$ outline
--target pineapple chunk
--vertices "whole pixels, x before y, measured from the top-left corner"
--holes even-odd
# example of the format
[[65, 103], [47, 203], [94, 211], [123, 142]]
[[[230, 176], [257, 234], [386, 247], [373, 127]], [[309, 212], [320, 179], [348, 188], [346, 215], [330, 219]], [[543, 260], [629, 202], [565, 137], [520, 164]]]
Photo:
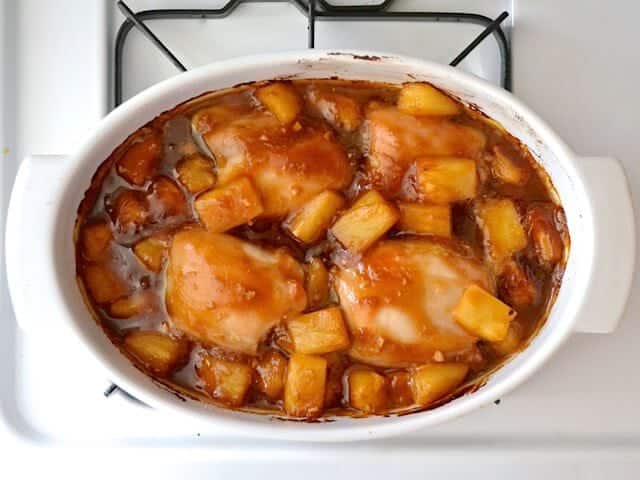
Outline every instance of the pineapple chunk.
[[327, 190], [322, 192], [303, 205], [288, 221], [286, 227], [297, 239], [305, 243], [311, 243], [319, 239], [325, 232], [337, 212], [344, 204], [344, 198], [339, 194], [331, 190]]
[[252, 370], [248, 365], [240, 362], [229, 361], [218, 359], [208, 354], [201, 355], [200, 362], [196, 368], [198, 376], [202, 380], [205, 391], [213, 398], [233, 407], [241, 406], [243, 403], [252, 381]]
[[413, 393], [411, 387], [411, 375], [405, 371], [396, 371], [387, 375], [387, 379], [389, 394], [389, 403], [391, 407], [395, 409], [409, 406], [413, 404]]
[[138, 259], [147, 269], [156, 273], [160, 272], [162, 268], [170, 242], [170, 235], [164, 233], [160, 233], [142, 240], [135, 244], [133, 248], [134, 253]]
[[494, 152], [494, 157], [491, 163], [491, 171], [493, 176], [501, 182], [514, 185], [523, 185], [528, 181], [530, 174], [530, 170], [523, 165], [520, 165], [512, 159], [507, 156], [497, 145], [493, 150]]
[[353, 370], [348, 374], [349, 394], [349, 402], [350, 406], [357, 409], [366, 414], [375, 413], [379, 413], [385, 409], [387, 402], [387, 391], [385, 377], [373, 371], [367, 370]]
[[212, 106], [198, 109], [193, 115], [191, 119], [191, 127], [192, 131], [200, 135], [204, 135], [210, 131], [212, 126], [218, 125], [219, 123], [228, 119], [228, 115], [226, 115], [224, 111], [226, 107], [223, 105], [214, 105]]
[[155, 169], [161, 158], [162, 154], [162, 138], [155, 133], [140, 141], [133, 143], [118, 161], [116, 167], [117, 173], [128, 182], [141, 187], [149, 179], [153, 176]]
[[372, 190], [368, 192], [358, 200], [345, 212], [341, 215], [331, 228], [331, 231], [337, 240], [348, 250], [359, 253], [364, 251], [383, 235], [395, 224], [399, 217], [398, 211], [377, 192]]
[[128, 297], [119, 299], [110, 305], [109, 313], [112, 317], [119, 318], [128, 318], [150, 312], [153, 307], [153, 296], [149, 290], [135, 293]]
[[385, 108], [389, 108], [391, 105], [380, 100], [369, 100], [365, 105], [364, 109], [366, 114], [367, 114], [373, 111]]
[[309, 307], [318, 307], [326, 304], [329, 300], [329, 296], [330, 292], [329, 287], [329, 273], [321, 259], [316, 257], [311, 260], [306, 269], [306, 289]]
[[110, 217], [118, 232], [123, 233], [128, 233], [139, 230], [149, 219], [150, 213], [149, 203], [144, 192], [126, 189], [118, 189], [113, 196], [108, 197], [107, 208]]
[[360, 104], [354, 99], [348, 96], [318, 88], [310, 88], [308, 96], [309, 100], [316, 108], [322, 117], [333, 127], [339, 130], [344, 130], [348, 132], [353, 132], [359, 128], [363, 120]]
[[324, 403], [327, 368], [327, 361], [324, 357], [295, 353], [290, 357], [285, 387], [284, 402], [285, 410], [290, 416], [311, 418], [318, 417], [322, 412]]
[[175, 147], [175, 151], [182, 157], [186, 157], [194, 155], [199, 154], [199, 150], [196, 144], [193, 139], [190, 138], [178, 143]]
[[107, 266], [102, 264], [94, 264], [86, 267], [84, 271], [84, 280], [90, 294], [94, 301], [100, 304], [112, 302], [126, 295], [128, 291], [128, 287], [123, 279], [119, 277], [116, 273]]
[[205, 192], [195, 200], [194, 206], [201, 220], [209, 231], [216, 233], [223, 232], [239, 225], [245, 224], [259, 215], [264, 211], [258, 192], [247, 177], [242, 177], [222, 187]]
[[509, 199], [489, 199], [478, 205], [477, 210], [477, 215], [480, 226], [483, 232], [485, 245], [494, 261], [500, 262], [510, 257], [527, 246], [527, 240], [525, 232], [520, 221], [519, 215], [513, 202]]
[[554, 265], [560, 261], [562, 257], [562, 242], [557, 232], [551, 226], [550, 228], [537, 226], [531, 230], [535, 250], [541, 264], [546, 265]]
[[510, 304], [519, 307], [524, 307], [530, 305], [536, 301], [538, 294], [537, 288], [522, 267], [515, 260], [510, 260], [505, 263], [499, 278], [499, 286], [500, 296], [508, 300]]
[[188, 208], [187, 201], [183, 193], [175, 182], [167, 177], [162, 176], [153, 181], [151, 188], [150, 203], [154, 212], [160, 212], [160, 217], [163, 218], [186, 215]]
[[106, 222], [100, 222], [83, 226], [81, 232], [81, 250], [84, 257], [90, 261], [100, 261], [105, 260], [108, 255], [113, 237], [110, 227]]
[[469, 370], [468, 366], [464, 364], [452, 363], [438, 363], [434, 364], [429, 364], [419, 367], [412, 373], [411, 386], [415, 403], [422, 406], [426, 406], [450, 393], [459, 385], [463, 382]]
[[322, 354], [340, 350], [347, 348], [350, 344], [349, 337], [342, 316], [340, 307], [332, 307], [297, 316], [291, 319], [287, 323], [287, 329], [293, 341], [295, 351], [304, 354]]
[[423, 157], [416, 160], [416, 188], [422, 201], [440, 204], [445, 204], [473, 198], [476, 194], [478, 184], [475, 160], [453, 157]]
[[363, 119], [361, 112], [361, 108], [357, 101], [347, 96], [335, 94], [331, 99], [335, 106], [334, 121], [332, 122], [336, 128], [342, 129], [351, 132], [355, 132], [362, 123]]
[[397, 105], [400, 110], [411, 115], [422, 115], [449, 116], [457, 114], [460, 109], [458, 103], [431, 85], [426, 83], [411, 83], [403, 85], [400, 92]]
[[365, 206], [369, 206], [383, 203], [387, 203], [383, 196], [379, 192], [375, 190], [371, 190], [361, 195], [352, 205], [351, 208], [360, 208]]
[[465, 290], [460, 300], [452, 312], [454, 319], [467, 330], [473, 334], [485, 340], [495, 342], [503, 340], [507, 334], [508, 329], [511, 322], [516, 315], [516, 313], [511, 307], [481, 288], [476, 285], [469, 285]]
[[188, 359], [190, 349], [187, 341], [173, 338], [156, 331], [133, 331], [126, 336], [123, 343], [124, 348], [156, 375], [165, 376], [177, 368], [185, 364]]
[[183, 159], [177, 164], [176, 168], [179, 180], [192, 194], [196, 194], [213, 187], [216, 182], [216, 177], [213, 162], [202, 154], [197, 153], [190, 155]]
[[517, 351], [521, 344], [523, 334], [521, 325], [517, 321], [513, 321], [510, 326], [506, 335], [501, 341], [492, 343], [491, 346], [496, 352], [502, 355], [509, 355]]
[[535, 253], [539, 264], [543, 266], [550, 267], [561, 261], [564, 253], [564, 244], [560, 235], [554, 226], [552, 218], [552, 210], [543, 206], [534, 206], [527, 212], [527, 222]]
[[286, 377], [287, 365], [288, 361], [282, 354], [275, 350], [268, 350], [265, 354], [261, 356], [255, 370], [256, 374], [254, 380], [257, 390], [263, 393], [272, 400], [277, 400], [282, 398]]
[[397, 204], [400, 213], [400, 217], [397, 226], [398, 229], [409, 233], [426, 234], [430, 234], [445, 237], [451, 237], [451, 209], [449, 205], [432, 205], [402, 202]]
[[302, 109], [302, 102], [298, 94], [292, 85], [288, 83], [276, 82], [260, 88], [255, 93], [255, 97], [283, 124], [289, 124], [296, 118]]

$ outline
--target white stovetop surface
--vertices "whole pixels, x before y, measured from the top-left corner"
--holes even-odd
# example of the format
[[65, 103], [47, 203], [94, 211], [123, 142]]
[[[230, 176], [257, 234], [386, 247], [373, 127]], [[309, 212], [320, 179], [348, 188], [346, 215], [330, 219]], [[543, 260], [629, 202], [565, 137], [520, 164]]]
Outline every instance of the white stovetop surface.
[[[107, 383], [91, 364], [77, 368], [77, 358], [86, 358], [72, 346], [57, 349], [48, 338], [26, 337], [15, 328], [5, 288], [0, 286], [0, 456], [6, 472], [20, 472], [26, 477], [62, 471], [72, 479], [90, 470], [92, 478], [151, 476], [158, 478], [234, 476], [241, 479], [259, 474], [286, 477], [324, 478], [331, 475], [385, 478], [392, 474], [444, 474], [445, 478], [465, 478], [472, 474], [480, 478], [600, 478], [638, 478], [640, 470], [640, 376], [636, 374], [640, 353], [634, 342], [640, 336], [638, 287], [640, 279], [636, 274], [633, 297], [617, 333], [604, 336], [575, 335], [545, 369], [499, 404], [438, 428], [387, 441], [338, 446], [287, 445], [198, 431], [160, 416], [156, 411], [130, 406], [121, 396], [103, 400], [101, 392]], [[611, 154], [624, 161], [635, 198], [636, 211], [640, 213], [640, 149], [635, 139], [640, 101], [636, 88], [640, 74], [635, 17], [640, 14], [640, 3], [611, 2], [606, 10], [596, 2], [539, 0], [525, 1], [428, 0], [414, 3], [423, 9], [474, 11], [494, 16], [505, 8], [513, 12], [514, 91], [556, 129], [579, 154]], [[0, 176], [0, 221], [4, 217], [9, 191], [20, 158], [27, 153], [67, 153], [104, 113], [107, 99], [101, 96], [107, 76], [103, 47], [113, 28], [102, 20], [111, 5], [104, 1], [69, 0], [54, 2], [23, 0], [18, 4], [0, 3], [0, 145], [3, 149]], [[129, 0], [135, 10], [176, 4], [170, 1]], [[26, 389], [24, 380], [37, 372], [43, 381]], [[190, 0], [188, 6], [221, 3]], [[50, 404], [56, 402], [64, 405], [52, 415]], [[1, 368], [5, 364], [20, 365], [16, 372]], [[70, 379], [65, 366], [79, 375]], [[75, 397], [60, 402], [70, 390]], [[40, 372], [51, 367], [49, 376]]]

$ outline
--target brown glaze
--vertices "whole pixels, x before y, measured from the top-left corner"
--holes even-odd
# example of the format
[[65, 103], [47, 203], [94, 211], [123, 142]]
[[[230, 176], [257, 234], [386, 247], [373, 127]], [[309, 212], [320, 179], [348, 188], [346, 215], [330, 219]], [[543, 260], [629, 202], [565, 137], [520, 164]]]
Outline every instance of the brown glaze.
[[[350, 339], [350, 348], [321, 355], [326, 361], [323, 414], [365, 416], [350, 405], [348, 372], [364, 368], [384, 376], [384, 403], [377, 402], [376, 414], [404, 414], [437, 407], [455, 397], [476, 390], [509, 355], [523, 348], [544, 322], [562, 277], [569, 240], [564, 214], [548, 178], [525, 147], [476, 109], [463, 107], [457, 115], [443, 116], [413, 116], [396, 108], [399, 86], [332, 79], [289, 81], [301, 103], [295, 122], [284, 125], [253, 95], [262, 84], [248, 84], [194, 98], [153, 119], [130, 136], [98, 168], [78, 210], [76, 229], [76, 259], [79, 285], [94, 316], [107, 335], [136, 366], [177, 395], [250, 412], [285, 416], [286, 364], [296, 347], [286, 328], [287, 318], [322, 307], [340, 305]], [[478, 184], [475, 197], [451, 203], [451, 238], [390, 230], [364, 252], [347, 251], [329, 231], [311, 244], [300, 243], [286, 228], [288, 218], [315, 195], [329, 189], [342, 193], [345, 212], [363, 192], [376, 188], [392, 206], [397, 201], [422, 202], [416, 178], [417, 158], [463, 157], [474, 161]], [[248, 178], [261, 203], [252, 218], [223, 233], [206, 232], [193, 202], [208, 191], [191, 191], [182, 181], [177, 167], [198, 154], [200, 168], [213, 167], [207, 179], [220, 189], [239, 178]], [[449, 313], [470, 282], [483, 287], [518, 312], [513, 327], [515, 346], [489, 344], [456, 324]], [[512, 199], [526, 235], [527, 246], [498, 264], [491, 259], [477, 216], [477, 204], [496, 198]], [[444, 362], [462, 363], [470, 367], [466, 379], [454, 391], [424, 406], [412, 402], [412, 373], [417, 366]], [[159, 332], [172, 340], [175, 351], [191, 350], [187, 359], [161, 375], [127, 347], [126, 336], [133, 331]], [[312, 258], [320, 259], [329, 272], [331, 290], [323, 305], [308, 307], [305, 273]], [[504, 182], [497, 156], [505, 156], [519, 173], [516, 182]], [[227, 203], [231, 218], [241, 197]], [[224, 388], [211, 384], [225, 380]]]

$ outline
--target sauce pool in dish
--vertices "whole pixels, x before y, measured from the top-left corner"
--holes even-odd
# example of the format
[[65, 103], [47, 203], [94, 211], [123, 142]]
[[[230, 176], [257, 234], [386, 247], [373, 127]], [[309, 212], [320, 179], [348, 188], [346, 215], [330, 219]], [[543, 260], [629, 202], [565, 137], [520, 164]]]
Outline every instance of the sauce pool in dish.
[[410, 412], [435, 407], [469, 389], [525, 345], [545, 321], [562, 277], [570, 241], [563, 212], [549, 179], [525, 147], [494, 122], [425, 82], [400, 85], [338, 80], [295, 80], [257, 83], [202, 95], [165, 112], [132, 134], [98, 168], [78, 210], [75, 237], [78, 282], [93, 316], [116, 346], [140, 369], [177, 393], [220, 406], [305, 419], [347, 414], [354, 416]]

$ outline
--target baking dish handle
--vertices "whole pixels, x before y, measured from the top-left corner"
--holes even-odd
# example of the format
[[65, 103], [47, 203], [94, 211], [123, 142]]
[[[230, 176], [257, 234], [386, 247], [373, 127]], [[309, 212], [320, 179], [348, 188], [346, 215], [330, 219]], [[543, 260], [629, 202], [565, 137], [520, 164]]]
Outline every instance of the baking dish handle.
[[[5, 255], [8, 285], [16, 319], [20, 327], [26, 331], [48, 329], [55, 315], [54, 309], [48, 302], [50, 287], [56, 283], [55, 269], [42, 267], [51, 264], [54, 252], [51, 240], [56, 225], [55, 200], [59, 196], [68, 157], [52, 155], [27, 156], [21, 164], [17, 173], [11, 195], [7, 216], [5, 235]], [[46, 321], [39, 321], [44, 316]], [[31, 220], [37, 218], [36, 222]]]
[[630, 190], [624, 170], [620, 162], [613, 158], [603, 157], [582, 157], [577, 159], [584, 181], [591, 210], [593, 238], [593, 266], [586, 293], [586, 301], [580, 313], [576, 331], [586, 333], [608, 333], [614, 331], [624, 312], [627, 301], [630, 294], [634, 271], [636, 242], [635, 237], [635, 223]]

